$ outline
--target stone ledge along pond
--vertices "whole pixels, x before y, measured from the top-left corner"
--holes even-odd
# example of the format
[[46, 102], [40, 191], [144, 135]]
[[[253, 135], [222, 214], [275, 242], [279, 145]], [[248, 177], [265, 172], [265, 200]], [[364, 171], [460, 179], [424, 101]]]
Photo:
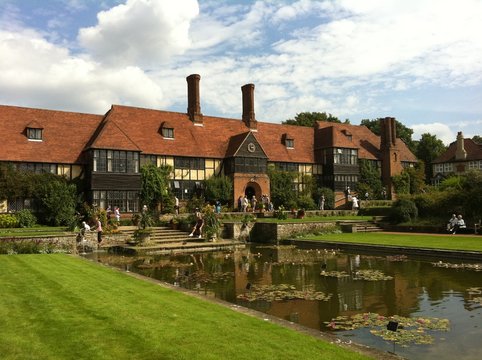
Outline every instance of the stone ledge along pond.
[[482, 358], [482, 263], [467, 262], [392, 254], [372, 256], [329, 249], [299, 249], [292, 245], [272, 246], [251, 243], [245, 249], [233, 252], [217, 252], [194, 254], [124, 256], [102, 252], [93, 253], [85, 256], [94, 260], [199, 292], [207, 296], [218, 298], [318, 330], [335, 334], [343, 342], [355, 342], [402, 356], [408, 359], [451, 359], [464, 360]]

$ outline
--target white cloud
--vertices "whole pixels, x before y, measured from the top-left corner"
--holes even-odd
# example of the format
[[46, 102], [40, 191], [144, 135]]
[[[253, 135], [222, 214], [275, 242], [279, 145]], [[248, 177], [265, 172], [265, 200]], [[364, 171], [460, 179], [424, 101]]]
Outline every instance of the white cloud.
[[81, 45], [87, 50], [98, 60], [106, 64], [121, 65], [161, 66], [173, 56], [181, 54], [191, 47], [191, 42], [188, 35], [191, 20], [197, 16], [199, 11], [197, 1], [192, 0], [163, 1], [159, 0], [127, 0], [126, 3], [98, 13], [98, 22], [97, 26], [80, 29], [78, 39]]
[[435, 123], [419, 124], [412, 125], [410, 126], [414, 132], [412, 138], [414, 140], [420, 140], [422, 134], [428, 133], [435, 136], [439, 139], [446, 145], [450, 144], [451, 142], [455, 141], [456, 134], [452, 131], [448, 125], [436, 122]]
[[85, 57], [79, 56], [72, 56], [67, 49], [55, 45], [45, 40], [35, 31], [26, 29], [21, 32], [0, 31], [0, 51], [3, 55], [0, 59], [0, 66], [3, 70], [0, 74], [0, 103], [45, 108], [62, 109], [72, 111], [83, 111], [99, 113], [105, 113], [113, 103], [118, 103], [150, 107], [158, 107], [169, 103], [163, 99], [161, 88], [145, 75], [139, 68], [130, 67], [111, 69], [103, 67]]

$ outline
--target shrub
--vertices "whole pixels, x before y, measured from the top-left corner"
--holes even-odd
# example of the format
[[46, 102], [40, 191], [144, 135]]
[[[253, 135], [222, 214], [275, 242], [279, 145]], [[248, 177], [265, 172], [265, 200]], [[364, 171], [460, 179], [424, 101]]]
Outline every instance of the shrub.
[[1, 215], [0, 216], [0, 228], [13, 228], [18, 226], [18, 222], [17, 218], [13, 215], [9, 214], [3, 214]]
[[308, 210], [313, 210], [317, 208], [315, 203], [313, 199], [310, 195], [302, 195], [304, 196], [300, 196], [297, 203], [298, 203], [298, 207], [301, 208]]
[[15, 216], [18, 222], [18, 226], [22, 228], [31, 227], [32, 227], [37, 223], [37, 219], [35, 215], [29, 210], [27, 208], [16, 213]]
[[404, 198], [397, 200], [392, 208], [391, 215], [391, 219], [396, 223], [409, 222], [416, 219], [418, 215], [418, 210], [414, 202], [408, 199]]
[[281, 206], [276, 210], [274, 212], [273, 216], [279, 220], [286, 220], [288, 218], [288, 214], [283, 210], [285, 210], [283, 206]]

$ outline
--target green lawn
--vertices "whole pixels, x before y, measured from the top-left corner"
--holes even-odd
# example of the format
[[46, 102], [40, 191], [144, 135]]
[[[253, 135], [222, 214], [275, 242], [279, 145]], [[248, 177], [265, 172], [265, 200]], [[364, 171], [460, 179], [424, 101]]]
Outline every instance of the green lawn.
[[256, 222], [284, 223], [289, 223], [296, 222], [294, 223], [303, 222], [330, 222], [348, 220], [365, 221], [369, 221], [373, 219], [373, 216], [360, 216], [354, 215], [352, 216], [321, 216], [305, 217], [301, 219], [294, 218], [290, 217], [285, 220], [280, 220], [276, 218], [258, 218]]
[[224, 359], [369, 359], [364, 356], [297, 332], [163, 287], [152, 282], [140, 280], [118, 271], [68, 255], [57, 254], [53, 255], [0, 255], [0, 359], [7, 359]]
[[58, 235], [68, 233], [67, 229], [64, 227], [58, 227], [38, 226], [40, 227], [26, 228], [6, 228], [0, 229], [0, 237], [26, 237], [39, 236], [54, 235]]
[[405, 246], [403, 247], [431, 248], [453, 250], [478, 251], [482, 252], [482, 236], [441, 235], [425, 234], [417, 234], [369, 233], [341, 233], [339, 234], [329, 234], [305, 236], [299, 239], [343, 242], [350, 243], [360, 243], [374, 245]]

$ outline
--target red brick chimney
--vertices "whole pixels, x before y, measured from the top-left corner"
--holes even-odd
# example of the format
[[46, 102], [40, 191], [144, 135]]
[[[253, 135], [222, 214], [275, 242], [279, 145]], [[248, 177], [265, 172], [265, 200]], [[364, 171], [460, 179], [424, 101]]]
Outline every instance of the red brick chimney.
[[199, 126], [203, 126], [203, 114], [201, 113], [200, 102], [200, 93], [199, 89], [200, 75], [196, 74], [192, 74], [186, 78], [188, 85], [188, 105], [187, 112], [191, 120], [195, 125]]
[[386, 189], [387, 193], [393, 197], [394, 195], [394, 190], [392, 181], [392, 177], [401, 173], [403, 169], [400, 156], [400, 151], [396, 144], [396, 119], [391, 117], [387, 117], [383, 119], [380, 119], [380, 144], [381, 162], [382, 182]]
[[250, 130], [257, 131], [257, 120], [255, 119], [254, 104], [254, 84], [247, 84], [241, 87], [242, 93], [243, 111], [242, 116], [242, 120]]

